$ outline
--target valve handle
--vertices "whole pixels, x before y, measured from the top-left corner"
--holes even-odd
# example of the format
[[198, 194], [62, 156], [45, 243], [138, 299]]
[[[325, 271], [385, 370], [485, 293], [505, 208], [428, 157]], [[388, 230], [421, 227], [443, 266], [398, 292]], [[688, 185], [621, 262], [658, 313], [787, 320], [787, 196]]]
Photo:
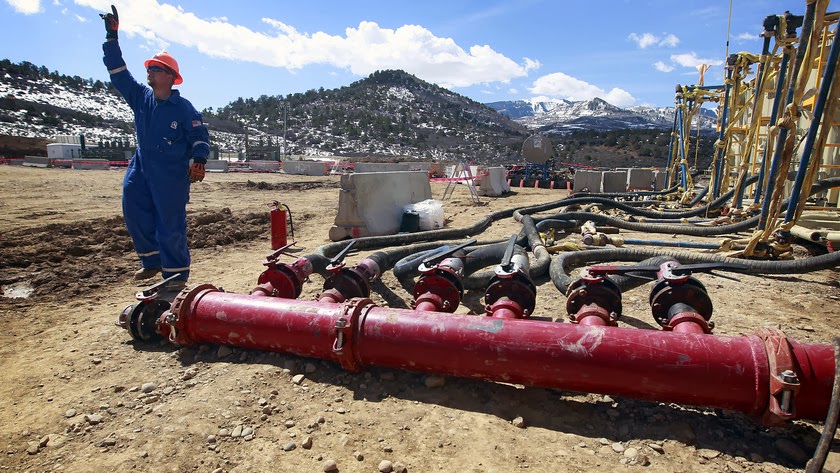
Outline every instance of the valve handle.
[[159, 290], [163, 287], [169, 282], [181, 276], [181, 273], [177, 273], [156, 283], [140, 291], [136, 295], [136, 299], [147, 299], [152, 297], [159, 292]]
[[740, 263], [699, 263], [695, 264], [683, 265], [673, 267], [672, 270], [678, 274], [680, 273], [703, 272], [708, 273], [717, 270], [724, 271], [741, 272], [750, 269], [747, 265]]
[[502, 269], [507, 271], [512, 269], [512, 259], [516, 244], [517, 234], [512, 234], [508, 242], [503, 256], [500, 265]]
[[[682, 265], [675, 265], [670, 267], [671, 273], [677, 276], [689, 276], [693, 273], [700, 272], [710, 273], [715, 270], [724, 271], [742, 272], [748, 269], [747, 265], [740, 263], [702, 263]], [[592, 276], [600, 276], [612, 274], [625, 275], [632, 272], [658, 272], [662, 268], [659, 266], [640, 266], [642, 265], [630, 266], [597, 265], [586, 268]]]
[[278, 260], [280, 255], [292, 256], [288, 253], [284, 251], [296, 244], [296, 242], [292, 242], [287, 244], [279, 248], [267, 256], [266, 257], [265, 261], [270, 263], [274, 262]]
[[329, 266], [338, 266], [342, 265], [345, 256], [352, 248], [355, 244], [357, 240], [351, 240], [348, 245], [337, 254], [333, 258], [330, 262]]
[[456, 246], [431, 255], [427, 257], [422, 261], [422, 265], [428, 267], [436, 266], [438, 264], [443, 260], [450, 256], [456, 252], [468, 246], [475, 244], [477, 241], [476, 239], [472, 239], [468, 241]]

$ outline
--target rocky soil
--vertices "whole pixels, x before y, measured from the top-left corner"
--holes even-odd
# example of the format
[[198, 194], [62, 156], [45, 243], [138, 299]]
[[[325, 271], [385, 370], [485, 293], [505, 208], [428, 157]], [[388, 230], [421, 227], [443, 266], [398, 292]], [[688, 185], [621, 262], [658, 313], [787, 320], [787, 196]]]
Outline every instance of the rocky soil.
[[[515, 471], [762, 472], [803, 471], [820, 435], [822, 424], [799, 421], [771, 429], [737, 412], [409, 372], [371, 367], [360, 373], [346, 373], [335, 363], [283, 354], [216, 345], [178, 347], [168, 343], [141, 343], [114, 324], [123, 308], [134, 302], [134, 293], [154, 281], [138, 283], [130, 277], [137, 264], [120, 212], [121, 171], [81, 171], [0, 166], [0, 400], [0, 470], [39, 472], [125, 471], [270, 472], [511, 472]], [[269, 205], [277, 199], [291, 208], [298, 251], [302, 256], [328, 242], [327, 233], [335, 218], [339, 193], [338, 178], [234, 173], [212, 175], [194, 186], [188, 214], [193, 263], [191, 282], [223, 286], [228, 292], [247, 293], [254, 286], [269, 248]], [[826, 344], [840, 332], [838, 270], [778, 276], [737, 276], [737, 281], [700, 274], [715, 303], [716, 334], [724, 336], [753, 333], [760, 328], [779, 328], [796, 341]], [[554, 201], [566, 195], [558, 190], [524, 189], [474, 205], [463, 188], [444, 203], [447, 228], [466, 227], [491, 212]], [[625, 292], [622, 327], [656, 328], [647, 305], [649, 286]], [[538, 296], [535, 313], [542, 319], [565, 321], [565, 298], [546, 276], [535, 281]], [[412, 296], [389, 271], [374, 286], [373, 301], [380, 305], [410, 307]], [[502, 239], [520, 230], [512, 219], [496, 222], [477, 239]], [[482, 314], [482, 293], [468, 290], [458, 314]], [[304, 287], [303, 299], [316, 299], [325, 280], [314, 274]], [[840, 449], [836, 440], [825, 470], [840, 471]], [[445, 184], [432, 184], [433, 195], [441, 199]], [[365, 252], [349, 255], [348, 264], [360, 262]]]

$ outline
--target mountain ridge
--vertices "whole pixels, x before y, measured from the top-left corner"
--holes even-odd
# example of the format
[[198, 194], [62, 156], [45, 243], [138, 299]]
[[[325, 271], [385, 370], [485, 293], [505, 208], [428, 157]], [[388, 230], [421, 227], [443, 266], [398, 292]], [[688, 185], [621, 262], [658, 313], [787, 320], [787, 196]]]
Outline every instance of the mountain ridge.
[[[672, 128], [675, 108], [637, 106], [626, 108], [617, 107], [598, 97], [584, 101], [552, 100], [548, 101], [522, 100], [493, 102], [485, 104], [532, 130], [546, 133], [559, 134], [583, 130], [643, 129], [647, 128], [666, 129]], [[702, 109], [694, 121], [694, 126], [700, 125], [701, 129], [708, 132], [713, 131], [717, 121], [717, 114], [712, 109]]]
[[[651, 144], [662, 142], [663, 126], [645, 126], [653, 120], [642, 115], [658, 116], [656, 111], [620, 109], [600, 99], [582, 102], [562, 101], [547, 103], [511, 102], [511, 111], [517, 107], [525, 111], [514, 120], [490, 104], [483, 104], [398, 70], [376, 72], [347, 86], [328, 90], [321, 89], [279, 96], [241, 98], [215, 110], [211, 108], [202, 111], [215, 149], [235, 155], [243, 152], [253, 159], [279, 159], [284, 153], [307, 156], [334, 155], [355, 158], [462, 160], [491, 164], [522, 162], [521, 147], [526, 137], [540, 131], [555, 137], [556, 156], [565, 160], [586, 159], [587, 163], [620, 166], [633, 165], [633, 156], [644, 157], [642, 165], [657, 165], [667, 150], [654, 149]], [[85, 134], [87, 143], [93, 146], [114, 143], [129, 146], [135, 142], [132, 112], [109, 83], [62, 75], [27, 62], [16, 64], [0, 59], [0, 135], [37, 140], [53, 139], [57, 136]], [[624, 143], [637, 148], [618, 153], [625, 157], [612, 165], [608, 154], [597, 146]], [[569, 141], [577, 143], [566, 147], [563, 143], [569, 133], [582, 135]], [[635, 140], [620, 138], [637, 132], [642, 134]]]

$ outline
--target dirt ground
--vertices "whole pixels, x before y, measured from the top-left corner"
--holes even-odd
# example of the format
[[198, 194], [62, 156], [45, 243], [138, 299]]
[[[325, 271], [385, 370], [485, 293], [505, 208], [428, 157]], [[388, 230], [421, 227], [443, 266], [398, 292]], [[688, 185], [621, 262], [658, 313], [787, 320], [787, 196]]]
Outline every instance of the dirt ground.
[[[822, 424], [796, 421], [782, 428], [768, 428], [739, 413], [583, 393], [578, 393], [373, 368], [348, 374], [334, 363], [282, 354], [216, 346], [186, 347], [136, 342], [114, 322], [141, 286], [130, 277], [138, 264], [120, 214], [121, 171], [83, 171], [0, 166], [0, 433], [0, 470], [38, 472], [68, 471], [322, 472], [332, 461], [340, 472], [373, 472], [389, 470], [415, 472], [505, 472], [522, 471], [769, 472], [802, 471], [815, 448]], [[335, 218], [339, 193], [338, 176], [318, 177], [235, 173], [211, 175], [194, 186], [188, 212], [193, 263], [191, 283], [208, 283], [245, 294], [255, 285], [269, 247], [269, 205], [277, 199], [291, 207], [297, 244], [302, 256], [329, 242], [327, 233]], [[699, 274], [713, 298], [717, 335], [737, 335], [772, 326], [801, 342], [827, 343], [840, 332], [838, 270], [765, 277], [738, 275], [736, 281]], [[491, 212], [554, 201], [566, 195], [562, 190], [524, 189], [474, 205], [462, 187], [443, 205], [448, 228], [466, 227]], [[649, 286], [624, 293], [622, 327], [655, 328], [647, 302]], [[546, 276], [538, 280], [536, 315], [565, 320], [565, 299]], [[386, 271], [371, 297], [378, 304], [392, 303], [395, 297], [410, 305], [411, 295]], [[520, 230], [511, 218], [494, 224], [478, 239], [504, 238]], [[300, 298], [315, 299], [322, 289], [323, 278], [313, 274]], [[470, 291], [458, 313], [482, 310], [481, 295]], [[826, 470], [840, 471], [840, 448], [836, 439]], [[445, 184], [432, 184], [433, 197], [442, 198]], [[356, 264], [366, 253], [348, 256], [347, 264]]]

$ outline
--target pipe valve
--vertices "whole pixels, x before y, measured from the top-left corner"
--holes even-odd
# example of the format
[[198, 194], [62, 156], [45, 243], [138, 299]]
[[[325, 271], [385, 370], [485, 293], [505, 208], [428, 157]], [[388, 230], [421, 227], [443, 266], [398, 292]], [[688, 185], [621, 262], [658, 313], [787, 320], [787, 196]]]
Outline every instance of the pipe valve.
[[340, 303], [353, 298], [368, 298], [371, 290], [370, 283], [381, 275], [378, 264], [370, 258], [366, 259], [353, 268], [347, 268], [343, 259], [356, 243], [353, 239], [347, 246], [332, 259], [326, 269], [332, 275], [325, 281], [320, 301]]
[[619, 287], [603, 273], [595, 272], [589, 267], [582, 270], [580, 278], [569, 285], [567, 293], [567, 301], [566, 308], [571, 322], [583, 325], [616, 326], [622, 311], [621, 292]]
[[529, 262], [527, 256], [520, 251], [517, 251], [515, 234], [510, 237], [501, 262], [496, 268], [485, 293], [486, 315], [501, 318], [527, 318], [534, 312], [536, 297], [536, 288], [529, 276]]
[[163, 338], [159, 332], [158, 320], [172, 306], [167, 297], [157, 297], [166, 291], [168, 283], [179, 277], [180, 273], [163, 280], [136, 293], [135, 296], [138, 302], [132, 305], [126, 306], [121, 312], [115, 325], [127, 330], [135, 341], [155, 341]]
[[475, 238], [464, 243], [432, 254], [425, 258], [418, 269], [421, 275], [414, 287], [414, 305], [417, 310], [425, 310], [452, 313], [459, 307], [463, 292], [463, 283], [462, 283], [465, 253], [463, 249], [476, 243]]
[[298, 298], [302, 291], [302, 286], [313, 270], [311, 262], [305, 258], [300, 258], [291, 265], [279, 262], [280, 255], [290, 256], [287, 250], [296, 243], [292, 242], [281, 247], [266, 257], [262, 264], [267, 268], [258, 278], [258, 286], [251, 291], [252, 295], [279, 297], [293, 299]]

